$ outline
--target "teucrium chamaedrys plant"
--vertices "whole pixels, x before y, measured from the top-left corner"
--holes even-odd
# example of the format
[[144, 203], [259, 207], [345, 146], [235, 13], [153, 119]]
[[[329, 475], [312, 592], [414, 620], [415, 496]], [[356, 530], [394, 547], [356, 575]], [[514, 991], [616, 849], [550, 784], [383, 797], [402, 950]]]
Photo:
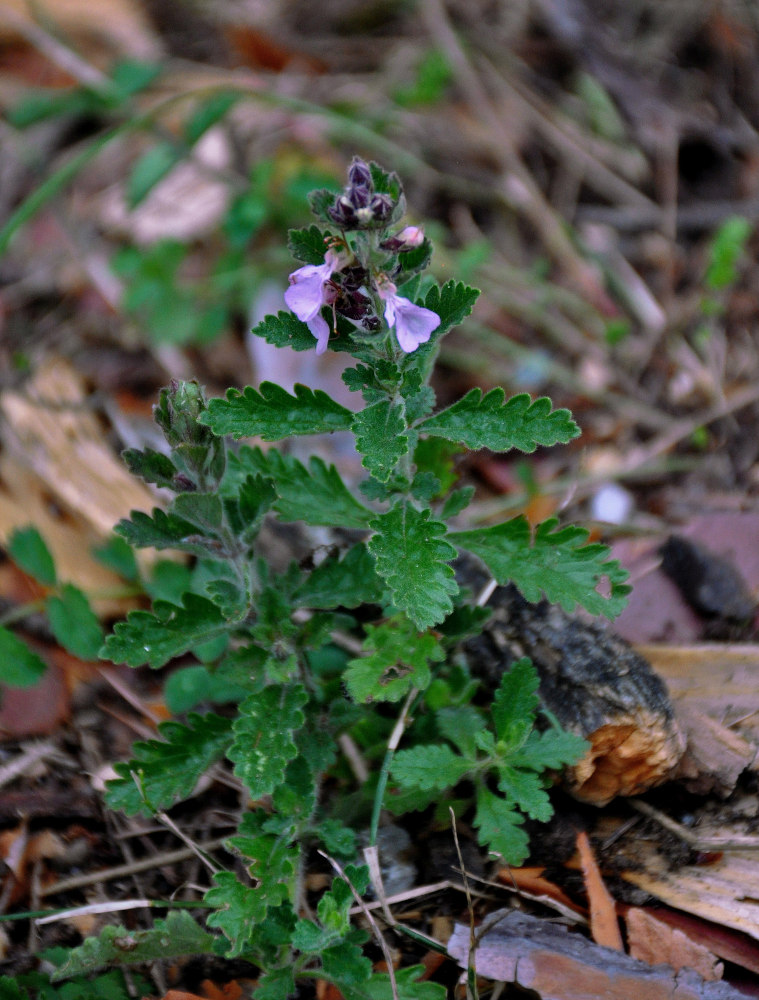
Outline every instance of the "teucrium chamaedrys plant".
[[[544, 821], [551, 815], [544, 773], [578, 757], [581, 742], [551, 724], [536, 731], [537, 678], [529, 661], [521, 661], [505, 677], [485, 710], [469, 703], [473, 686], [448, 654], [458, 639], [479, 629], [485, 613], [457, 582], [451, 564], [460, 549], [476, 556], [499, 584], [512, 581], [529, 601], [541, 598], [611, 616], [625, 603], [625, 572], [582, 529], [545, 522], [533, 530], [522, 516], [488, 527], [454, 530], [448, 524], [471, 500], [472, 488], [454, 489], [451, 455], [464, 448], [529, 451], [573, 439], [580, 432], [565, 409], [552, 409], [550, 400], [473, 389], [452, 405], [438, 410], [429, 380], [441, 337], [469, 314], [478, 292], [452, 280], [440, 287], [424, 275], [432, 248], [419, 227], [398, 227], [405, 205], [398, 176], [355, 159], [343, 194], [319, 189], [310, 198], [319, 225], [290, 233], [289, 249], [302, 265], [290, 275], [285, 310], [267, 318], [253, 331], [274, 346], [346, 352], [355, 361], [342, 377], [361, 403], [354, 412], [317, 390], [299, 384], [292, 395], [270, 381], [208, 401], [195, 382], [175, 383], [163, 391], [155, 413], [170, 452], [128, 451], [125, 457], [134, 473], [176, 494], [166, 509], [134, 514], [117, 529], [134, 546], [181, 550], [196, 557], [195, 583], [178, 604], [156, 601], [151, 611], [133, 611], [107, 640], [103, 654], [116, 662], [159, 668], [175, 657], [202, 649], [211, 675], [238, 699], [237, 712], [194, 714], [162, 725], [159, 739], [140, 743], [107, 792], [110, 805], [130, 813], [162, 811], [189, 794], [204, 771], [222, 757], [230, 759], [251, 803], [229, 845], [244, 859], [252, 879], [242, 882], [230, 871], [219, 871], [204, 899], [211, 911], [206, 924], [223, 935], [182, 932], [195, 943], [256, 962], [262, 970], [257, 998], [286, 998], [302, 977], [327, 979], [349, 998], [390, 996], [390, 985], [361, 951], [366, 935], [350, 926], [351, 887], [342, 877], [319, 900], [314, 919], [302, 916], [302, 864], [305, 845], [315, 845], [344, 860], [355, 856], [354, 832], [330, 815], [331, 801], [321, 792], [337, 761], [337, 736], [377, 716], [377, 703], [404, 701], [424, 722], [407, 730], [405, 748], [385, 756], [376, 785], [372, 837], [382, 806], [418, 808], [440, 799], [466, 777], [481, 843], [516, 864], [528, 854], [522, 814]], [[312, 565], [295, 564], [276, 574], [259, 555], [259, 533], [265, 517], [348, 530], [354, 541]], [[355, 490], [317, 456], [306, 465], [279, 450], [232, 446], [228, 437], [256, 436], [266, 442], [339, 430], [352, 432], [367, 475]], [[68, 972], [105, 961], [106, 946], [90, 940], [73, 956]], [[350, 631], [363, 638], [363, 655], [340, 659], [333, 637]], [[396, 976], [400, 996], [437, 992], [409, 970]], [[352, 868], [347, 876], [358, 893], [366, 889], [366, 870]], [[145, 957], [141, 938], [128, 960]], [[607, 597], [596, 589], [605, 576]]]

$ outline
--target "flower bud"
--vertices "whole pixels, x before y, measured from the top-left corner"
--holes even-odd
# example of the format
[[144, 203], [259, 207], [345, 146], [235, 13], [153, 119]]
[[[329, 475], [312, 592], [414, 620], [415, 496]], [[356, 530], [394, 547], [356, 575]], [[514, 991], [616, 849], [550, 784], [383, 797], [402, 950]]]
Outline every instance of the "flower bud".
[[371, 210], [374, 221], [380, 223], [386, 222], [390, 217], [393, 211], [395, 204], [389, 194], [379, 193], [373, 195], [369, 206]]
[[370, 169], [366, 162], [357, 157], [352, 162], [348, 172], [348, 179], [351, 186], [358, 186], [363, 187], [369, 190], [373, 189], [373, 183]]
[[407, 226], [401, 231], [385, 240], [380, 244], [383, 249], [396, 253], [402, 253], [418, 247], [425, 241], [424, 233], [421, 227], [413, 226]]
[[226, 462], [226, 455], [223, 440], [215, 436], [210, 428], [201, 423], [199, 418], [206, 411], [207, 406], [203, 389], [196, 380], [184, 381], [172, 379], [169, 386], [161, 391], [158, 404], [154, 408], [154, 417], [172, 450], [173, 460], [180, 469], [176, 484], [180, 493], [196, 489], [206, 490], [222, 478]]

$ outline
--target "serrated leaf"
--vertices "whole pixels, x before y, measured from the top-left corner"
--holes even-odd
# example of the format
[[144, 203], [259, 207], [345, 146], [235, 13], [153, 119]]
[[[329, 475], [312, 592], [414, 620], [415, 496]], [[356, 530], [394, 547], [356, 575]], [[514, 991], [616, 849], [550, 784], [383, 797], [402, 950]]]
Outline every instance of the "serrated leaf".
[[287, 886], [273, 877], [269, 878], [270, 873], [263, 869], [261, 874], [266, 875], [254, 889], [245, 885], [231, 872], [217, 872], [212, 876], [216, 885], [205, 893], [204, 902], [215, 909], [207, 918], [207, 926], [218, 928], [231, 941], [227, 957], [237, 957], [244, 954], [248, 948], [251, 935], [266, 919], [268, 910], [286, 900], [288, 896]]
[[429, 510], [418, 511], [408, 503], [401, 503], [370, 523], [376, 534], [368, 541], [369, 548], [376, 560], [377, 572], [387, 581], [395, 606], [404, 611], [420, 630], [440, 623], [453, 608], [452, 598], [458, 591], [452, 568], [447, 564], [455, 555], [455, 548], [445, 539], [446, 527], [442, 522], [431, 520]]
[[107, 637], [100, 655], [117, 663], [125, 663], [134, 667], [146, 664], [154, 668], [161, 667], [171, 659], [189, 651], [195, 646], [226, 633], [229, 628], [229, 624], [218, 607], [206, 598], [189, 593], [183, 597], [183, 607], [156, 600], [152, 613], [142, 610], [130, 612], [126, 620], [115, 624], [113, 634]]
[[324, 222], [332, 222], [328, 212], [328, 208], [332, 206], [338, 194], [330, 189], [323, 188], [310, 191], [308, 198], [309, 204], [313, 213]]
[[243, 436], [258, 436], [268, 441], [275, 441], [295, 435], [324, 433], [350, 429], [354, 416], [352, 412], [331, 399], [325, 392], [296, 384], [293, 396], [274, 383], [262, 382], [259, 392], [250, 386], [241, 391], [233, 389], [228, 390], [226, 399], [211, 399], [200, 421], [210, 426], [217, 435], [229, 434], [236, 438]]
[[[132, 546], [139, 548], [149, 547], [159, 549], [173, 548], [178, 549], [191, 545], [193, 550], [200, 548], [190, 540], [197, 538], [197, 529], [194, 525], [172, 513], [167, 513], [159, 508], [154, 508], [151, 515], [141, 511], [132, 511], [128, 519], [122, 519], [116, 526], [114, 530]], [[200, 551], [206, 552], [205, 548], [201, 546]]]
[[233, 727], [235, 738], [228, 755], [235, 764], [235, 774], [245, 782], [251, 798], [255, 800], [271, 793], [282, 781], [288, 764], [298, 753], [292, 734], [304, 725], [305, 717], [302, 708], [308, 701], [308, 695], [301, 685], [273, 685], [247, 699], [241, 705]]
[[354, 858], [357, 853], [357, 839], [356, 832], [350, 827], [344, 825], [339, 819], [333, 818], [324, 819], [313, 831], [321, 840], [328, 853], [339, 858]]
[[222, 501], [229, 529], [246, 545], [250, 545], [258, 535], [265, 516], [276, 502], [276, 493], [273, 481], [267, 477], [259, 475], [248, 475], [240, 484], [234, 496], [223, 496]]
[[472, 770], [473, 762], [457, 754], [448, 745], [428, 745], [397, 751], [393, 759], [391, 771], [393, 777], [402, 787], [417, 788], [423, 791], [443, 791], [454, 786], [468, 773]]
[[469, 504], [474, 496], [475, 490], [474, 486], [467, 486], [451, 493], [445, 501], [440, 514], [441, 519], [446, 521], [455, 517], [463, 511]]
[[167, 141], [158, 143], [142, 155], [134, 165], [127, 180], [126, 187], [126, 200], [129, 210], [136, 208], [150, 192], [154, 186], [168, 174], [180, 160], [182, 155], [180, 150], [173, 143]]
[[359, 529], [367, 527], [373, 513], [356, 499], [344, 484], [337, 469], [317, 457], [312, 457], [307, 467], [297, 459], [272, 448], [265, 453], [260, 449], [243, 446], [238, 455], [230, 455], [227, 474], [234, 476], [247, 470], [273, 478], [277, 495], [274, 507], [282, 519], [290, 521], [301, 520], [311, 525], [322, 525]]
[[180, 493], [174, 500], [172, 506], [172, 514], [182, 520], [191, 524], [205, 534], [217, 535], [222, 526], [223, 510], [220, 497], [216, 493], [196, 492]]
[[46, 609], [53, 633], [58, 643], [75, 656], [83, 660], [96, 660], [103, 643], [103, 630], [85, 594], [77, 587], [72, 584], [65, 584], [58, 589], [58, 594], [50, 595], [46, 601]]
[[414, 451], [414, 461], [419, 471], [428, 471], [437, 477], [440, 481], [440, 495], [445, 495], [455, 483], [458, 477], [455, 470], [453, 458], [462, 449], [442, 438], [430, 437], [420, 440], [417, 444]]
[[0, 683], [10, 687], [25, 688], [35, 685], [45, 672], [47, 668], [45, 662], [32, 649], [5, 626], [0, 625]]
[[[570, 614], [578, 604], [592, 614], [600, 614], [611, 618], [623, 611], [630, 588], [625, 582], [628, 574], [616, 560], [609, 559], [609, 549], [600, 543], [587, 544], [588, 531], [573, 526], [557, 529], [557, 519], [550, 519], [538, 525], [533, 540], [527, 519], [521, 516], [495, 526], [451, 533], [448, 537], [455, 544], [473, 553], [483, 561], [499, 584], [513, 582], [528, 601], [537, 602], [544, 596], [548, 601], [559, 604]], [[609, 597], [603, 596], [595, 589], [604, 576], [610, 583]]]
[[441, 708], [436, 714], [436, 722], [440, 734], [455, 744], [461, 754], [471, 760], [475, 760], [477, 747], [475, 737], [486, 725], [481, 714], [472, 704]]
[[479, 294], [479, 290], [458, 282], [451, 280], [440, 288], [433, 286], [428, 292], [423, 303], [424, 307], [433, 311], [440, 317], [440, 328], [433, 333], [439, 337], [441, 332], [445, 332], [458, 325], [470, 314]]
[[409, 446], [408, 436], [404, 432], [403, 408], [398, 404], [392, 404], [387, 399], [367, 407], [356, 415], [353, 421], [353, 430], [356, 440], [356, 447], [363, 457], [362, 464], [379, 482], [388, 482], [400, 458], [407, 454]]
[[173, 488], [174, 480], [177, 470], [174, 464], [168, 456], [152, 449], [148, 448], [142, 450], [136, 449], [128, 449], [122, 452], [122, 457], [131, 473], [141, 478], [148, 483], [152, 483], [163, 488]]
[[577, 762], [589, 748], [588, 742], [579, 735], [556, 727], [542, 732], [533, 731], [521, 751], [512, 758], [514, 763], [524, 767], [530, 767], [538, 771], [546, 769], [559, 769]]
[[319, 953], [339, 940], [341, 936], [339, 931], [327, 929], [319, 926], [313, 921], [306, 919], [301, 919], [296, 926], [292, 941], [292, 946], [299, 951], [307, 953]]
[[133, 747], [133, 758], [127, 763], [117, 763], [114, 768], [119, 777], [106, 783], [106, 798], [110, 809], [123, 811], [128, 815], [142, 814], [148, 816], [171, 807], [174, 803], [190, 796], [200, 778], [213, 763], [224, 756], [232, 739], [231, 720], [212, 714], [202, 715], [190, 713], [187, 725], [173, 721], [162, 723], [159, 727], [160, 739], [136, 742]]
[[142, 930], [128, 930], [122, 926], [106, 926], [97, 937], [87, 938], [81, 945], [71, 950], [66, 962], [51, 975], [53, 983], [78, 975], [89, 973], [105, 967], [124, 966], [187, 955], [212, 954], [215, 939], [213, 935], [202, 929], [186, 910], [172, 910], [165, 920], [156, 919], [153, 928]]
[[295, 259], [308, 265], [323, 265], [327, 246], [325, 240], [330, 237], [324, 231], [314, 224], [307, 228], [290, 230], [288, 234], [288, 250]]
[[482, 785], [477, 792], [477, 807], [474, 824], [479, 830], [478, 839], [480, 843], [501, 856], [510, 865], [519, 867], [529, 854], [529, 843], [527, 835], [522, 828], [523, 818], [513, 806], [503, 798], [492, 793]]
[[288, 965], [280, 968], [271, 969], [259, 976], [257, 985], [253, 993], [254, 1000], [287, 1000], [296, 993], [293, 965]]
[[[362, 950], [357, 943], [345, 939], [339, 943], [323, 950], [321, 956], [323, 969], [325, 978], [335, 983], [343, 994], [351, 987], [362, 985], [371, 978], [372, 964], [370, 959], [364, 955]], [[362, 932], [351, 932], [362, 940], [366, 937]]]
[[522, 811], [532, 818], [540, 822], [547, 822], [553, 814], [553, 809], [540, 777], [532, 770], [516, 768], [506, 764], [498, 767], [498, 773], [499, 777], [498, 786], [501, 792]]
[[397, 615], [377, 626], [367, 625], [363, 646], [369, 655], [351, 660], [348, 664], [344, 677], [350, 696], [357, 702], [380, 701], [398, 702], [413, 687], [424, 690], [430, 682], [430, 663], [444, 660], [444, 653], [435, 636], [428, 632], [420, 634], [408, 617]]
[[8, 538], [7, 549], [9, 555], [19, 568], [45, 586], [54, 586], [57, 578], [54, 560], [47, 545], [37, 528], [31, 526], [15, 529]]
[[280, 311], [276, 316], [268, 315], [252, 329], [251, 333], [262, 338], [268, 343], [278, 347], [288, 347], [296, 351], [314, 350], [315, 342], [314, 336], [310, 331], [307, 325], [290, 312]]
[[359, 543], [343, 554], [329, 557], [313, 570], [293, 593], [293, 601], [296, 606], [328, 610], [339, 607], [354, 608], [362, 604], [378, 602], [381, 598], [384, 586], [376, 573], [374, 559], [363, 543]]
[[502, 675], [499, 686], [493, 699], [492, 712], [497, 739], [505, 743], [510, 751], [519, 749], [524, 743], [532, 730], [539, 703], [537, 692], [539, 685], [539, 678], [537, 672], [529, 659], [525, 657], [514, 663], [510, 670]]
[[368, 981], [357, 988], [341, 984], [341, 991], [345, 1000], [394, 1000], [397, 994], [397, 1000], [444, 1000], [448, 994], [446, 989], [442, 984], [419, 980], [428, 973], [423, 966], [417, 965], [395, 970], [395, 993], [388, 973], [374, 973]]
[[544, 396], [533, 401], [527, 393], [517, 394], [506, 401], [503, 388], [494, 388], [483, 396], [482, 389], [474, 388], [450, 407], [421, 421], [416, 427], [418, 431], [435, 435], [463, 445], [474, 450], [485, 448], [498, 452], [516, 448], [525, 453], [533, 453], [538, 445], [550, 446], [560, 442], [566, 443], [581, 433], [567, 409], [552, 409], [551, 400]]

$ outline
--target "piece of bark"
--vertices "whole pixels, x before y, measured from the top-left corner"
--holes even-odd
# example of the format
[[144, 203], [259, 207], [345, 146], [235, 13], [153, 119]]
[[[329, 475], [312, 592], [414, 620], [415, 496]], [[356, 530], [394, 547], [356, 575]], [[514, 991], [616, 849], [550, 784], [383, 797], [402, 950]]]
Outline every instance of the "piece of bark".
[[565, 772], [564, 781], [568, 791], [580, 800], [603, 806], [617, 795], [634, 796], [670, 778], [684, 750], [685, 740], [677, 725], [666, 686], [646, 661], [608, 627], [566, 614], [561, 608], [544, 601], [534, 605], [524, 600], [513, 586], [497, 587], [487, 605], [493, 611], [481, 635], [467, 641], [464, 646], [472, 671], [496, 687], [502, 675], [519, 657], [529, 656], [540, 676], [540, 696], [546, 708], [554, 714], [563, 727], [588, 739], [591, 747], [580, 761]]
[[687, 740], [686, 750], [679, 764], [676, 776], [679, 782], [691, 793], [703, 795], [713, 793], [725, 798], [732, 793], [741, 774], [755, 763], [757, 756], [757, 748], [730, 729], [685, 702], [675, 702], [675, 713], [677, 721]]
[[652, 965], [664, 963], [677, 971], [684, 968], [694, 969], [704, 980], [717, 981], [722, 978], [724, 966], [709, 949], [693, 941], [682, 931], [658, 919], [646, 909], [632, 906], [625, 915], [629, 953], [633, 957]]
[[[690, 969], [676, 971], [665, 965], [652, 966], [612, 949], [597, 945], [557, 924], [517, 911], [501, 910], [490, 915], [477, 933], [478, 946], [475, 952], [476, 973], [492, 980], [514, 984], [526, 990], [532, 990], [544, 1000], [587, 1000], [591, 997], [602, 997], [606, 1000], [712, 1000], [742, 1000], [742, 994], [723, 982], [708, 982]], [[448, 943], [448, 952], [465, 969], [469, 965], [469, 926], [458, 923]]]

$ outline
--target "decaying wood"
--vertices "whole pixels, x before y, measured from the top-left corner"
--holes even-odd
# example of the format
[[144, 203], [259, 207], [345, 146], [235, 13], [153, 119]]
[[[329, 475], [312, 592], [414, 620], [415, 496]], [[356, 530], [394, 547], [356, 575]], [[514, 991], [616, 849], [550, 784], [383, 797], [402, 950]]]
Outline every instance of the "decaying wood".
[[577, 619], [545, 601], [531, 605], [511, 586], [496, 588], [487, 605], [493, 612], [482, 634], [468, 641], [465, 647], [472, 670], [496, 686], [503, 672], [522, 656], [529, 656], [540, 675], [540, 694], [545, 706], [555, 715], [563, 727], [583, 736], [592, 745], [584, 757], [564, 777], [569, 791], [580, 800], [602, 806], [618, 795], [637, 795], [672, 776], [686, 744], [675, 717], [666, 687], [644, 658], [606, 626]]
[[[743, 995], [724, 982], [708, 982], [690, 968], [677, 972], [665, 965], [652, 966], [617, 951], [594, 944], [581, 936], [569, 933], [565, 927], [518, 911], [500, 910], [490, 915], [477, 933], [478, 945], [475, 954], [475, 967], [478, 974], [492, 980], [514, 984], [538, 994], [544, 1000], [585, 1000], [589, 997], [603, 997], [610, 1000], [673, 1000], [739, 1000]], [[465, 969], [469, 960], [469, 926], [458, 923], [448, 943], [449, 954]]]
[[663, 644], [638, 645], [636, 650], [649, 661], [660, 676], [664, 678], [675, 703], [682, 699], [687, 701], [689, 705], [730, 727], [738, 729], [742, 735], [759, 740], [759, 645], [754, 643], [738, 644], [700, 643], [689, 645], [674, 646]]
[[640, 840], [638, 846], [637, 869], [623, 873], [624, 879], [672, 907], [744, 933], [759, 941], [759, 902], [755, 887], [759, 886], [759, 855], [755, 853], [727, 853], [707, 865], [691, 865], [679, 867], [671, 872], [669, 862], [656, 849], [653, 843]]

